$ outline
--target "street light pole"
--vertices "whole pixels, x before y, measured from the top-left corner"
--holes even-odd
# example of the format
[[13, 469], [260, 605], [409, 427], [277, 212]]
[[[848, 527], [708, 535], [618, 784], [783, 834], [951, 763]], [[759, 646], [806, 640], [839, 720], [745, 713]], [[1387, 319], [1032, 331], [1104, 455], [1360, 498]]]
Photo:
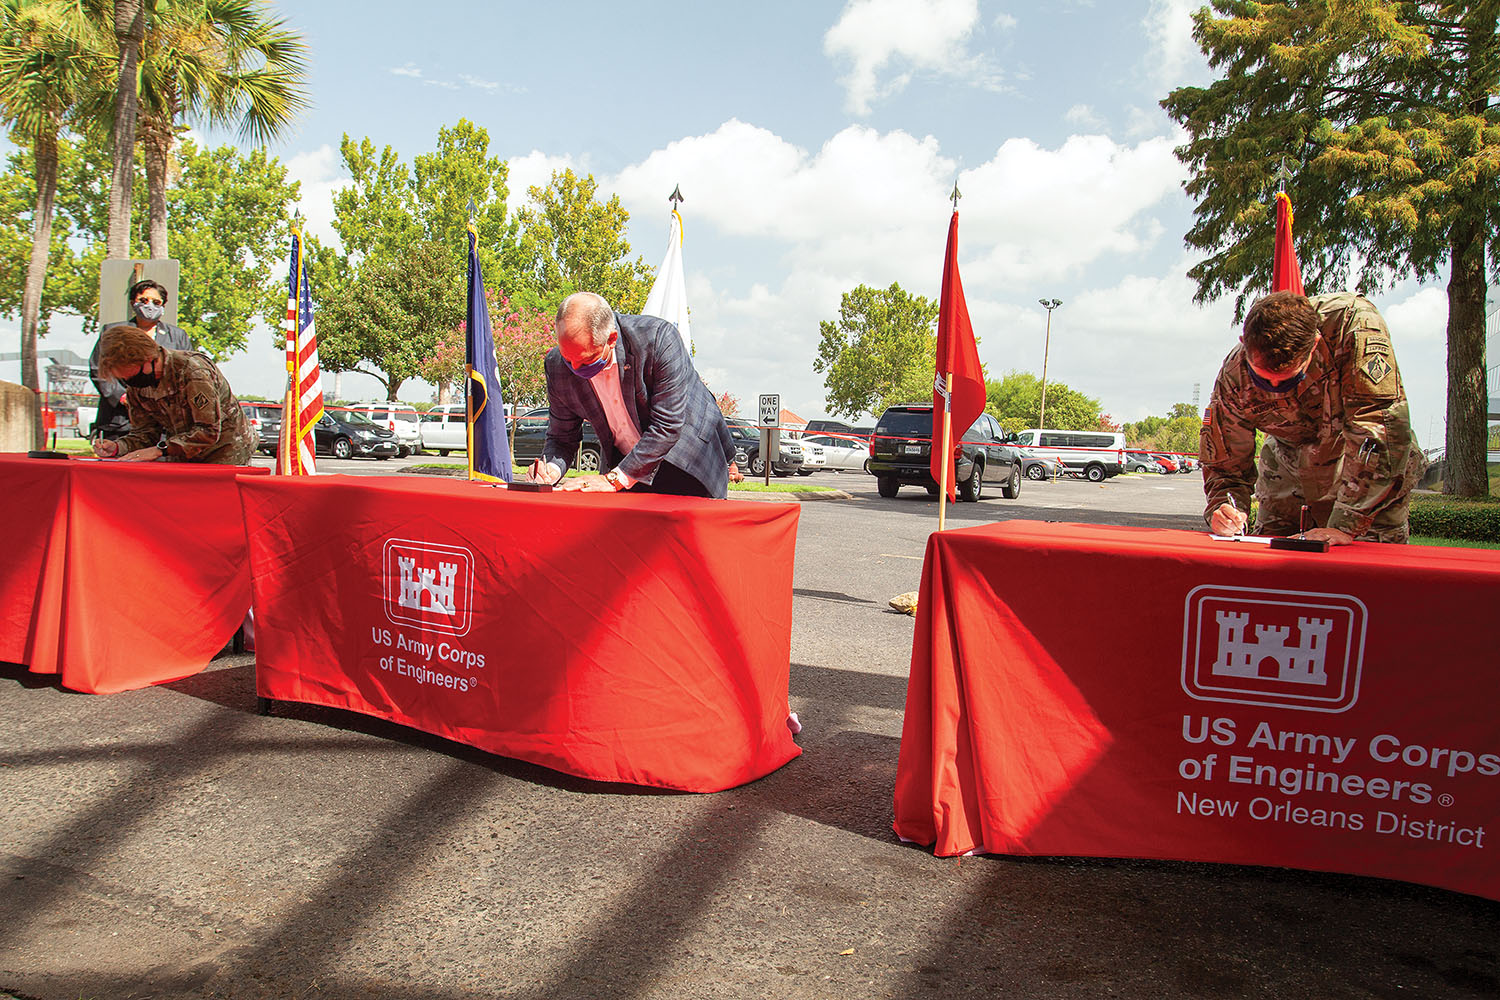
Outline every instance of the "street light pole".
[[1046, 338], [1044, 345], [1044, 361], [1041, 384], [1041, 399], [1038, 426], [1039, 431], [1045, 427], [1045, 411], [1048, 355], [1050, 350], [1050, 323], [1052, 311], [1062, 304], [1061, 300], [1054, 298], [1050, 299], [1042, 298], [1037, 301], [1047, 310]]

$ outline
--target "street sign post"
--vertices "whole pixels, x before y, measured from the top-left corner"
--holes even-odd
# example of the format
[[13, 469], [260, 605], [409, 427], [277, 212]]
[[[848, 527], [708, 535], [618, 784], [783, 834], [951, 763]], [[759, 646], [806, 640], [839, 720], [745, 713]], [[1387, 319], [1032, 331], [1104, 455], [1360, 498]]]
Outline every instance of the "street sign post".
[[781, 406], [779, 394], [760, 394], [759, 399], [759, 425], [761, 429], [761, 454], [763, 458], [763, 468], [764, 484], [769, 485], [773, 464], [779, 460], [779, 425]]

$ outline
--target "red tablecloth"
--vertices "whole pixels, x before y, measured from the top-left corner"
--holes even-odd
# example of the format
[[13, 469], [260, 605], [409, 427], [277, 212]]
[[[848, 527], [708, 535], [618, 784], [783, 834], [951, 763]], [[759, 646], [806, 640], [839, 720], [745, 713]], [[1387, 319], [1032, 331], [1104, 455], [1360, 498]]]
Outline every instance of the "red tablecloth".
[[1500, 673], [1493, 626], [1500, 599], [1500, 552], [1362, 543], [1320, 554], [1285, 553], [1185, 532], [1014, 521], [931, 536], [926, 554], [895, 796], [895, 832], [947, 855], [983, 850], [1019, 854], [1140, 857], [1273, 865], [1400, 878], [1500, 898], [1500, 720], [1495, 709]]
[[0, 456], [0, 661], [25, 664], [34, 672], [59, 674], [62, 686], [89, 693], [114, 693], [175, 679], [201, 671], [238, 629], [250, 604], [249, 573], [235, 477], [267, 470], [179, 463], [139, 463], [30, 459], [21, 454]]
[[786, 728], [792, 575], [798, 505], [639, 496], [519, 493], [471, 483], [418, 477], [242, 480], [257, 610], [257, 685], [261, 696], [357, 710], [490, 751], [589, 778], [695, 791], [721, 790], [767, 774], [800, 753]]

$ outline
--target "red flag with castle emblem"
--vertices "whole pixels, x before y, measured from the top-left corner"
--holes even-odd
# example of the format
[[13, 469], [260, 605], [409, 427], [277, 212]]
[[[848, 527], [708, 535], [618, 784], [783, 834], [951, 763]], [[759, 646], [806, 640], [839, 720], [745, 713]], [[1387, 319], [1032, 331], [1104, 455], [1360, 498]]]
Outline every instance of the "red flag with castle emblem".
[[[930, 468], [934, 481], [943, 482], [943, 462], [947, 463], [948, 498], [956, 500], [956, 489], [953, 447], [970, 426], [984, 411], [986, 394], [983, 372], [961, 282], [957, 260], [958, 213], [955, 209], [950, 220], [941, 292], [936, 351], [936, 381], [933, 398], [933, 429]], [[940, 448], [945, 407], [951, 415], [951, 432], [947, 454]]]

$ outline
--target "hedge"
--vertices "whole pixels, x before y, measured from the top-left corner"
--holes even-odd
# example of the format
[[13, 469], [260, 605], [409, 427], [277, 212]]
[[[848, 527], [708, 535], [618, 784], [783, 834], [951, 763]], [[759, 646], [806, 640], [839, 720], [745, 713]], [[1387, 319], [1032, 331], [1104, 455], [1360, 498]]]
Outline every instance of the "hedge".
[[1409, 522], [1411, 534], [1435, 537], [1500, 542], [1500, 498], [1469, 498], [1461, 499], [1443, 495], [1422, 494], [1411, 497]]

